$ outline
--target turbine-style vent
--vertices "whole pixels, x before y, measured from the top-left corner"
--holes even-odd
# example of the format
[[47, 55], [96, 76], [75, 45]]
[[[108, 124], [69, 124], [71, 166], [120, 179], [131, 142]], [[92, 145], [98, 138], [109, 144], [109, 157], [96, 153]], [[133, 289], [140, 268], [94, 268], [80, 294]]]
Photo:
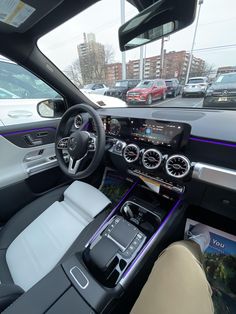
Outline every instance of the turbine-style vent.
[[76, 117], [75, 115], [74, 122], [74, 124], [75, 128], [79, 129], [83, 123], [83, 119], [81, 115], [79, 113]]
[[146, 169], [155, 169], [159, 167], [161, 163], [162, 159], [162, 155], [158, 150], [154, 149], [149, 149], [145, 151], [142, 157], [142, 161], [143, 165]]
[[126, 162], [130, 163], [134, 162], [138, 159], [139, 155], [139, 153], [140, 151], [138, 146], [134, 144], [130, 144], [128, 145], [124, 148], [124, 150], [123, 154], [125, 161], [126, 159]]
[[182, 178], [186, 176], [189, 172], [191, 167], [190, 162], [187, 157], [180, 155], [174, 155], [170, 157], [169, 157], [166, 163], [166, 170], [169, 175], [176, 178]]

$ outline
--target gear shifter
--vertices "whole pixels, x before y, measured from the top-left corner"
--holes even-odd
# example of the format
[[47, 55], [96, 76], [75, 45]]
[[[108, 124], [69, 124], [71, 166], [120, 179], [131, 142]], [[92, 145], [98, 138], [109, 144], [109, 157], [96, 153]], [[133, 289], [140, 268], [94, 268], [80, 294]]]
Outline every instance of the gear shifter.
[[125, 203], [124, 208], [123, 206], [123, 211], [125, 215], [128, 219], [130, 219], [134, 217], [134, 215], [131, 208], [128, 203]]

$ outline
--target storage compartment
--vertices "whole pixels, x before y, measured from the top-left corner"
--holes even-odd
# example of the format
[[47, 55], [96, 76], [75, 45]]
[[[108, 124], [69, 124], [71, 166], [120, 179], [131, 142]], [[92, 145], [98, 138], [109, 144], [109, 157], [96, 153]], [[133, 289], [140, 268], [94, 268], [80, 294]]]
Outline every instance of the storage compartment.
[[80, 313], [87, 314], [91, 314], [95, 313], [92, 309], [83, 299], [74, 288], [70, 288], [46, 313], [49, 314], [76, 314]]

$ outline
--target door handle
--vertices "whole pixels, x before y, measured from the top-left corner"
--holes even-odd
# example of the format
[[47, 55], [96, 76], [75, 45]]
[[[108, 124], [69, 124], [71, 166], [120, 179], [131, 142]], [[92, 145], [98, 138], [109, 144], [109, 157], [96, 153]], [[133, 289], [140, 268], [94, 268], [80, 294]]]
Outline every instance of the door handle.
[[43, 143], [42, 139], [33, 139], [30, 134], [28, 134], [24, 136], [25, 142], [30, 146], [35, 146], [42, 145]]

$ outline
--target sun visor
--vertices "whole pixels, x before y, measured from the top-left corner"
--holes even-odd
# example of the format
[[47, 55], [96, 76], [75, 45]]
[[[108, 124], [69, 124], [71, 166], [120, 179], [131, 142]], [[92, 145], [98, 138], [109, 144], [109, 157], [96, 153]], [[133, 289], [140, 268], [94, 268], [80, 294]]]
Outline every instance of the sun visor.
[[40, 0], [42, 1], [34, 0], [29, 0], [25, 1], [17, 0], [0, 0], [0, 28], [6, 32], [10, 33], [15, 32], [23, 33], [29, 29], [47, 15], [59, 5], [64, 1], [62, 0], [52, 0], [48, 1]]

